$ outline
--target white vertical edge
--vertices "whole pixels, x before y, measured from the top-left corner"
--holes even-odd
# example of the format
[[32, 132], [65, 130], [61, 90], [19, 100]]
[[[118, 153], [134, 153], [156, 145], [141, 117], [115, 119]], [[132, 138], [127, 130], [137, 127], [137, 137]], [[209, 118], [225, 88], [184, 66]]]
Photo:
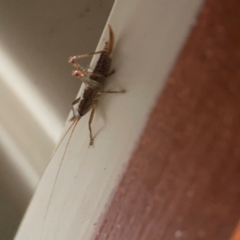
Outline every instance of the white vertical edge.
[[[89, 136], [87, 125], [89, 114], [80, 120], [74, 133], [62, 164], [50, 203], [49, 208], [47, 208], [56, 176], [67, 141], [67, 137], [63, 142], [51, 160], [39, 184], [26, 214], [14, 240], [24, 240], [77, 239], [86, 240], [91, 238], [94, 232], [95, 224], [98, 220], [116, 187], [144, 127], [156, 99], [163, 88], [168, 75], [174, 64], [188, 34], [196, 20], [196, 15], [204, 0], [154, 0], [150, 2], [142, 0], [122, 0], [115, 3], [108, 24], [111, 24], [115, 34], [115, 44], [112, 67], [116, 69], [116, 74], [110, 77], [106, 86], [107, 89], [126, 89], [127, 93], [123, 95], [108, 95], [101, 97], [93, 122], [93, 132], [95, 136], [95, 143], [93, 148], [88, 148]], [[101, 49], [108, 36], [107, 26], [97, 48]], [[97, 61], [94, 57], [92, 64]], [[68, 122], [65, 131], [70, 124]]]

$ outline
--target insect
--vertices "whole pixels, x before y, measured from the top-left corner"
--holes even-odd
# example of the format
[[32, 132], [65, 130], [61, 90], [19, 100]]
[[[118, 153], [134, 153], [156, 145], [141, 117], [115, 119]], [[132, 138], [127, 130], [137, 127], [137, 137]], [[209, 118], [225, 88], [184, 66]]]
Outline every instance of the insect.
[[[89, 146], [93, 146], [93, 140], [91, 124], [93, 119], [95, 109], [97, 101], [101, 94], [110, 93], [124, 93], [125, 90], [118, 91], [104, 90], [103, 88], [106, 77], [111, 76], [114, 72], [114, 70], [110, 71], [111, 59], [110, 55], [111, 55], [114, 43], [114, 37], [113, 30], [109, 24], [109, 41], [105, 43], [105, 48], [101, 51], [82, 55], [74, 56], [69, 58], [69, 62], [77, 69], [72, 72], [72, 75], [77, 77], [85, 84], [85, 88], [82, 96], [73, 101], [72, 106], [73, 117], [70, 120], [77, 123], [79, 119], [91, 110], [91, 112], [88, 124], [89, 129], [90, 139]], [[93, 72], [91, 72], [87, 69], [76, 63], [75, 60], [91, 56], [96, 54], [100, 54], [100, 57]], [[77, 110], [77, 116], [73, 106], [79, 103]]]
[[[66, 152], [71, 138], [75, 128], [79, 120], [86, 114], [90, 111], [91, 112], [88, 124], [90, 137], [89, 146], [93, 146], [93, 138], [91, 126], [97, 101], [101, 94], [108, 93], [125, 93], [125, 90], [118, 91], [104, 90], [104, 83], [106, 78], [114, 73], [114, 70], [110, 71], [111, 59], [111, 55], [114, 43], [114, 34], [112, 29], [109, 24], [109, 40], [105, 44], [105, 48], [101, 51], [95, 52], [87, 54], [74, 56], [69, 58], [68, 62], [74, 66], [76, 70], [73, 70], [72, 75], [78, 78], [85, 84], [85, 88], [83, 92], [82, 96], [73, 101], [72, 106], [73, 117], [69, 120], [73, 122], [61, 139], [58, 145], [55, 149], [52, 155], [53, 156], [69, 131], [72, 129], [63, 154], [61, 160], [53, 185], [52, 189], [45, 214], [44, 219], [46, 218], [55, 187]], [[87, 68], [82, 67], [80, 64], [76, 63], [76, 60], [87, 57], [95, 55], [96, 54], [101, 54], [94, 69], [92, 72]], [[74, 106], [78, 104], [76, 112]]]

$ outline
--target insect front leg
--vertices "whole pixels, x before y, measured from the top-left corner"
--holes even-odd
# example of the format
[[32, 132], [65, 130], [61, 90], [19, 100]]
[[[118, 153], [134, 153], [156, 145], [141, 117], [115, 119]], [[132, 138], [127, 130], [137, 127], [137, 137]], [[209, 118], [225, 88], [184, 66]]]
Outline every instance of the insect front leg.
[[104, 52], [105, 51], [97, 51], [99, 52], [95, 52], [87, 54], [73, 56], [69, 57], [68, 62], [73, 65], [76, 69], [81, 71], [86, 70], [85, 68], [75, 62], [75, 60], [76, 60], [92, 56], [96, 54], [100, 54]]
[[83, 73], [86, 74], [84, 75], [89, 77], [93, 76], [101, 78], [106, 77], [105, 75], [100, 74], [92, 72], [86, 71], [88, 72]]
[[[74, 70], [72, 73], [72, 75], [78, 78], [84, 83], [87, 85], [97, 88], [100, 88], [101, 86], [101, 84], [96, 81], [89, 78], [90, 77], [85, 77], [83, 73], [78, 70]], [[91, 73], [88, 74], [91, 76]]]

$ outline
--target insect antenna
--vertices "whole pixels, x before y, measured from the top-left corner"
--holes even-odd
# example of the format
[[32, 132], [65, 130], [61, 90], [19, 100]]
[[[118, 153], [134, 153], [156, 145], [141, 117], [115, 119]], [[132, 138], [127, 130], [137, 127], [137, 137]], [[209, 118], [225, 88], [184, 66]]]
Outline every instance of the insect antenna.
[[50, 163], [50, 161], [54, 155], [55, 153], [58, 149], [65, 137], [70, 130], [74, 124], [76, 119], [74, 119], [74, 120], [65, 133], [62, 137], [57, 146], [54, 150], [49, 161]]
[[[67, 134], [71, 128], [72, 128], [71, 134], [70, 135], [66, 146], [63, 154], [61, 160], [54, 182], [51, 193], [48, 203], [46, 211], [44, 218], [45, 221], [48, 211], [51, 201], [54, 191], [55, 187], [62, 164], [67, 150], [69, 144], [74, 131], [76, 127], [78, 122], [81, 119], [78, 117], [76, 117], [73, 122], [70, 126], [67, 131], [62, 138], [59, 143], [53, 154], [54, 154], [60, 145], [64, 138]], [[73, 126], [73, 129], [72, 127]]]

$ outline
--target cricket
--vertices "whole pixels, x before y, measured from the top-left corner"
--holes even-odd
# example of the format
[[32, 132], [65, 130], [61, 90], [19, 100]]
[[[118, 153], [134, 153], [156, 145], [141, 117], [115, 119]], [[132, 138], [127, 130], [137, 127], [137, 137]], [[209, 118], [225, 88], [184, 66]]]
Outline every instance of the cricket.
[[[66, 150], [75, 128], [79, 120], [90, 111], [91, 111], [88, 123], [90, 141], [89, 142], [89, 147], [93, 146], [94, 140], [92, 132], [92, 126], [91, 126], [97, 102], [99, 98], [102, 94], [115, 93], [125, 93], [125, 90], [116, 91], [108, 90], [104, 90], [104, 85], [106, 78], [110, 76], [116, 72], [114, 70], [110, 70], [111, 64], [111, 54], [113, 49], [114, 43], [114, 34], [112, 29], [109, 24], [109, 40], [105, 42], [104, 50], [91, 53], [80, 55], [73, 56], [69, 57], [68, 61], [76, 69], [72, 71], [72, 76], [74, 76], [81, 80], [81, 82], [85, 85], [84, 90], [82, 96], [74, 100], [71, 105], [73, 116], [69, 121], [72, 121], [72, 123], [66, 132], [63, 136], [58, 145], [53, 153], [54, 154], [63, 140], [72, 127], [72, 130], [68, 141], [66, 147], [64, 154], [65, 155]], [[100, 56], [95, 67], [92, 72], [89, 68], [85, 68], [75, 61], [83, 58], [90, 57], [97, 54], [101, 55]], [[78, 104], [76, 111], [73, 107]]]
[[[46, 218], [48, 211], [55, 187], [66, 152], [72, 136], [75, 129], [79, 120], [90, 111], [91, 111], [88, 123], [89, 133], [89, 147], [93, 146], [94, 140], [91, 126], [97, 102], [99, 98], [102, 94], [113, 93], [125, 93], [125, 90], [115, 91], [108, 90], [104, 90], [104, 85], [106, 78], [113, 74], [114, 74], [114, 70], [110, 70], [111, 64], [111, 54], [113, 49], [114, 43], [114, 34], [112, 29], [109, 24], [109, 40], [105, 42], [104, 50], [87, 54], [69, 57], [68, 62], [73, 65], [75, 69], [71, 74], [81, 80], [84, 85], [84, 90], [82, 96], [78, 98], [73, 101], [71, 106], [73, 115], [70, 119], [72, 123], [67, 130], [59, 142], [52, 155], [53, 156], [70, 130], [72, 129], [62, 156], [60, 164], [54, 181], [53, 186], [48, 203], [44, 219]], [[83, 58], [92, 56], [97, 54], [100, 55], [96, 65], [92, 72], [89, 68], [85, 68], [75, 61]], [[76, 109], [73, 107], [78, 104]]]
[[[73, 70], [72, 75], [78, 78], [85, 84], [85, 88], [82, 96], [73, 101], [72, 106], [73, 117], [70, 120], [74, 122], [78, 122], [80, 118], [91, 110], [91, 112], [88, 124], [89, 129], [90, 139], [89, 146], [93, 146], [93, 141], [92, 130], [91, 126], [92, 122], [97, 101], [101, 94], [112, 93], [124, 93], [125, 90], [118, 91], [104, 90], [104, 83], [106, 78], [114, 74], [114, 70], [110, 71], [111, 61], [111, 55], [114, 43], [114, 37], [113, 30], [109, 24], [109, 41], [105, 43], [105, 48], [101, 51], [95, 52], [87, 54], [70, 57], [68, 62], [74, 66], [76, 70]], [[93, 72], [88, 69], [86, 69], [79, 64], [76, 63], [76, 60], [87, 57], [95, 55], [96, 54], [100, 54], [99, 59]], [[77, 115], [75, 112], [74, 105], [78, 104], [77, 111]]]

